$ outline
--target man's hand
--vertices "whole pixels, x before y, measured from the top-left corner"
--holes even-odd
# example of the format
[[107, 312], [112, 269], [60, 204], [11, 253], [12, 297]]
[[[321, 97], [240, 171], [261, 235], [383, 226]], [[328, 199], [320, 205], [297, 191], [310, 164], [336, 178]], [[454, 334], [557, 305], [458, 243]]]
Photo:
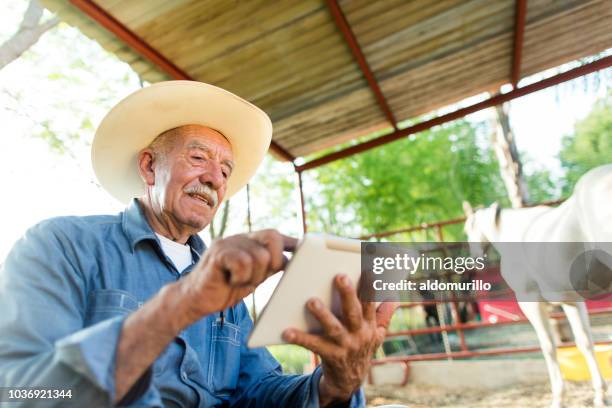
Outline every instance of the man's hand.
[[116, 394], [113, 402], [118, 403], [173, 339], [186, 327], [205, 316], [233, 305], [254, 290], [256, 286], [272, 274], [280, 270], [285, 266], [286, 260], [283, 255], [283, 250], [293, 250], [298, 242], [294, 238], [286, 237], [273, 230], [267, 230], [245, 235], [239, 235], [220, 240], [212, 244], [200, 261], [188, 276], [162, 288], [160, 292], [127, 318], [123, 326], [117, 350], [115, 373]]
[[325, 308], [319, 299], [313, 298], [307, 304], [308, 309], [321, 323], [325, 332], [323, 336], [313, 335], [294, 329], [287, 329], [283, 335], [287, 342], [300, 345], [320, 355], [322, 362], [323, 373], [319, 387], [319, 400], [322, 407], [327, 405], [334, 401], [347, 401], [356, 390], [360, 387], [368, 372], [372, 355], [385, 338], [386, 330], [398, 303], [382, 303], [377, 311], [373, 302], [360, 302], [355, 289], [348, 278], [343, 275], [338, 275], [334, 281], [341, 297], [343, 317], [341, 322], [328, 308]]
[[293, 251], [297, 243], [296, 239], [281, 234], [274, 230], [264, 230], [252, 233], [237, 235], [215, 241], [189, 275], [182, 282], [185, 295], [185, 301], [191, 305], [188, 309], [189, 321], [196, 321], [205, 316], [215, 312], [221, 311], [240, 302], [243, 298], [255, 290], [257, 286], [273, 274], [283, 269], [287, 261], [282, 251]]

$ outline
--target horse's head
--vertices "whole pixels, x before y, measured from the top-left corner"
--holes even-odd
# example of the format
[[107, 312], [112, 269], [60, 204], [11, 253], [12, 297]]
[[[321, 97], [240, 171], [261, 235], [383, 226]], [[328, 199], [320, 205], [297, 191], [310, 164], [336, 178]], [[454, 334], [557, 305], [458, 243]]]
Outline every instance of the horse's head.
[[470, 251], [473, 256], [480, 257], [486, 252], [486, 247], [497, 235], [500, 213], [501, 210], [498, 203], [493, 203], [490, 207], [486, 208], [473, 209], [469, 202], [463, 201], [463, 207], [466, 217], [464, 229], [470, 247]]

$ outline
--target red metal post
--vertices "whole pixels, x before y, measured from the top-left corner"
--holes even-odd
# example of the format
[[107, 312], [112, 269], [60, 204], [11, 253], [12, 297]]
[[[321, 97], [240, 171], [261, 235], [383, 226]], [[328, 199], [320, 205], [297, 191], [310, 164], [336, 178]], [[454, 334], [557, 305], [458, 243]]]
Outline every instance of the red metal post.
[[[461, 323], [459, 319], [458, 305], [457, 304], [458, 302], [455, 293], [451, 291], [450, 299], [451, 313], [456, 331], [460, 341], [460, 346], [462, 351], [468, 351], [467, 343], [466, 342], [464, 333], [460, 326], [457, 326], [457, 324]], [[439, 223], [435, 228], [437, 237], [440, 243], [444, 242], [444, 237], [442, 227]], [[443, 248], [446, 257], [447, 255], [447, 250]]]
[[504, 94], [498, 94], [486, 100], [441, 116], [428, 120], [407, 128], [396, 131], [390, 134], [349, 147], [308, 162], [297, 167], [298, 171], [303, 171], [318, 167], [331, 162], [395, 141], [405, 137], [463, 117], [467, 115], [518, 98], [603, 69], [612, 66], [612, 56], [608, 56], [565, 72], [526, 86], [516, 89]]
[[[451, 302], [451, 312], [453, 319], [455, 323], [459, 322], [460, 324], [458, 309], [457, 302], [454, 297], [454, 293]], [[455, 329], [460, 340], [460, 346], [462, 351], [467, 351], [468, 349], [467, 344], [465, 339], [465, 335], [463, 331], [460, 327], [460, 326]]]
[[140, 37], [91, 0], [70, 0], [70, 3], [115, 35], [128, 46], [172, 77], [176, 79], [192, 80], [192, 78], [184, 71], [178, 67], [151, 46]]
[[[140, 55], [152, 63], [173, 78], [181, 80], [196, 80], [186, 72], [178, 67], [158, 51], [101, 7], [91, 0], [69, 0], [71, 4], [105, 28], [110, 32], [114, 34], [123, 42]], [[272, 151], [285, 160], [293, 162], [296, 158], [275, 142], [272, 141], [270, 147]]]
[[441, 224], [437, 224], [435, 228], [437, 237], [439, 242], [443, 242], [444, 241], [444, 237]]
[[527, 0], [516, 0], [515, 22], [514, 41], [514, 46], [511, 75], [511, 84], [515, 89], [520, 79], [520, 73], [522, 56], [523, 42], [526, 18], [527, 6]]
[[374, 94], [381, 109], [395, 130], [398, 130], [397, 121], [373, 73], [370, 68], [363, 52], [341, 8], [336, 0], [327, 0], [327, 5], [338, 27], [342, 33], [358, 64], [370, 88]]
[[[450, 299], [451, 313], [454, 324], [452, 325], [456, 331], [460, 341], [460, 346], [462, 351], [467, 351], [468, 349], [463, 330], [456, 325], [461, 323], [459, 319], [459, 315], [457, 303], [458, 303], [455, 293], [451, 290]], [[440, 243], [444, 243], [444, 237], [442, 227], [439, 223], [435, 228], [437, 238]], [[445, 256], [448, 256], [448, 250], [443, 246], [442, 248]]]

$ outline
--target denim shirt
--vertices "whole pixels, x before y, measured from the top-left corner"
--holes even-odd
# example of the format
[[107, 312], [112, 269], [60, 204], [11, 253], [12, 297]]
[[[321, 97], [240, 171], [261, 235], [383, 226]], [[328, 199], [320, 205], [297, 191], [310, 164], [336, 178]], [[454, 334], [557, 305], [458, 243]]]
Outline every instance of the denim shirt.
[[[110, 406], [115, 397], [115, 355], [124, 320], [167, 284], [174, 282], [188, 274], [192, 266], [180, 272], [163, 252], [138, 203], [135, 199], [125, 211], [116, 215], [52, 218], [34, 226], [15, 244], [0, 272], [0, 387], [50, 387], [71, 390], [72, 399], [51, 401], [60, 406]], [[126, 405], [142, 407], [198, 407], [221, 406], [257, 407], [317, 407], [320, 366], [310, 375], [283, 375], [279, 364], [265, 348], [249, 349], [245, 344], [252, 325], [245, 303], [241, 303], [224, 311], [223, 325], [217, 314], [204, 317], [180, 333], [166, 348], [123, 400]], [[206, 248], [203, 241], [195, 234], [188, 241], [196, 261]], [[365, 406], [363, 390], [352, 395], [349, 407]]]

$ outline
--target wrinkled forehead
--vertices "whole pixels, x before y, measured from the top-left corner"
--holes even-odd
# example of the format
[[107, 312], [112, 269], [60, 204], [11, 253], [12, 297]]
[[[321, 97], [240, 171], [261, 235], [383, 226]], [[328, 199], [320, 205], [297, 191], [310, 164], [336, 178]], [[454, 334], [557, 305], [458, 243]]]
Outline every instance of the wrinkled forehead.
[[163, 147], [166, 152], [175, 151], [175, 152], [187, 149], [198, 149], [223, 156], [222, 158], [226, 160], [231, 160], [233, 155], [232, 145], [226, 137], [220, 132], [212, 128], [199, 125], [185, 125], [167, 130], [158, 136], [150, 146]]
[[232, 145], [228, 138], [221, 132], [212, 128], [200, 125], [184, 125], [174, 129], [182, 138], [183, 143], [191, 143], [194, 141], [199, 141], [201, 145], [209, 145], [214, 144], [232, 151]]
[[210, 128], [201, 127], [187, 127], [183, 130], [182, 145], [184, 149], [191, 150], [197, 150], [203, 153], [217, 158], [223, 164], [227, 165], [230, 169], [234, 168], [233, 154], [232, 145], [222, 133]]

